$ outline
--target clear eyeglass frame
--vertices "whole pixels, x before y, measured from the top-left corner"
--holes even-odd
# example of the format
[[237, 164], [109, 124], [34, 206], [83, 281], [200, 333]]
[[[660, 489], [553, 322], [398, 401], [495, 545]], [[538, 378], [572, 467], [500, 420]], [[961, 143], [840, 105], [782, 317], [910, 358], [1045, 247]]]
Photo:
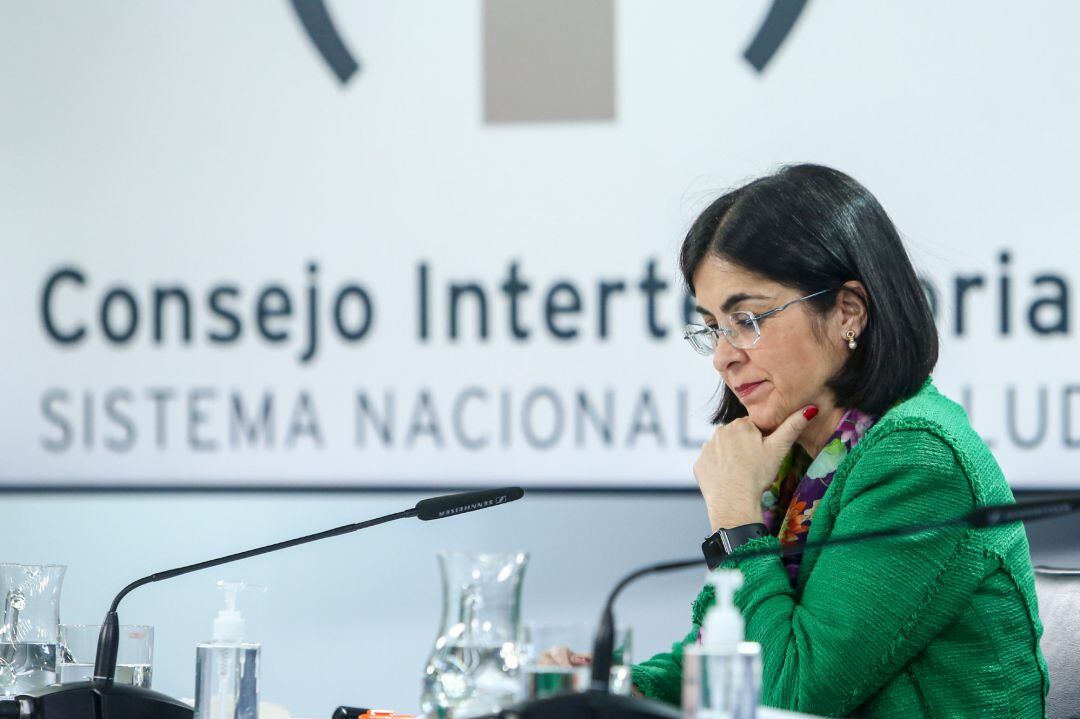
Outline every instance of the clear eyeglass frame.
[[706, 356], [711, 356], [717, 347], [721, 334], [735, 349], [747, 349], [757, 344], [761, 338], [760, 322], [782, 311], [795, 303], [802, 302], [826, 293], [834, 291], [840, 288], [828, 288], [794, 299], [782, 305], [759, 314], [746, 311], [733, 312], [728, 317], [728, 325], [720, 324], [716, 327], [699, 324], [686, 325], [683, 336], [697, 353]]

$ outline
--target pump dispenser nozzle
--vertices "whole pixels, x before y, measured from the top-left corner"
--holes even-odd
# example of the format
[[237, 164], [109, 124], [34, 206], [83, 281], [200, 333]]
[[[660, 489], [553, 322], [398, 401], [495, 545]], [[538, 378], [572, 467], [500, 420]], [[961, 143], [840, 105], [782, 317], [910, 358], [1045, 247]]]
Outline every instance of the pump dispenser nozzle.
[[735, 592], [742, 587], [744, 579], [741, 571], [734, 569], [718, 569], [710, 572], [708, 576], [708, 581], [713, 585], [716, 595], [717, 601], [727, 605], [733, 605]]
[[218, 588], [224, 590], [225, 607], [217, 613], [213, 622], [212, 640], [216, 642], [242, 642], [244, 633], [245, 623], [242, 615], [237, 608], [238, 592], [247, 590], [265, 592], [266, 586], [248, 584], [242, 581], [228, 580], [217, 581]]
[[743, 574], [737, 569], [716, 569], [707, 574], [707, 580], [714, 588], [715, 602], [706, 615], [702, 625], [702, 642], [710, 651], [725, 652], [734, 652], [739, 644], [744, 641], [745, 627], [743, 617], [734, 604], [734, 594], [743, 585]]

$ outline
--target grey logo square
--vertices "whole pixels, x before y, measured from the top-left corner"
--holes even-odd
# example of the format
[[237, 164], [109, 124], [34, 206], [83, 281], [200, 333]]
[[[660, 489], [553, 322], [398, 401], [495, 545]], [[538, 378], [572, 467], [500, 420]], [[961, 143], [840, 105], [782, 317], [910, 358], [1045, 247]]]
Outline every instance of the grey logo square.
[[483, 0], [484, 122], [491, 123], [559, 122], [564, 121], [614, 121], [615, 114], [614, 0]]

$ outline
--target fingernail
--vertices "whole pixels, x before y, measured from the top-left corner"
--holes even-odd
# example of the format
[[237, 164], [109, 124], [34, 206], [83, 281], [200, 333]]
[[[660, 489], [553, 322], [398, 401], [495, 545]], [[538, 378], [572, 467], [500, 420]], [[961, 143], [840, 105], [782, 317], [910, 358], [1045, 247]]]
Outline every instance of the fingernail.
[[818, 413], [818, 409], [815, 405], [810, 405], [803, 410], [803, 415], [805, 419], [809, 421], [813, 419]]

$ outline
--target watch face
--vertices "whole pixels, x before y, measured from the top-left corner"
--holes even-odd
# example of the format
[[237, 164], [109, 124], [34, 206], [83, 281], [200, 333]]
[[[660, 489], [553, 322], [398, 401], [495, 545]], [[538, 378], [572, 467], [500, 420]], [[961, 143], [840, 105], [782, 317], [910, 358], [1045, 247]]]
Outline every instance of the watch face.
[[707, 567], [711, 570], [716, 568], [723, 560], [726, 554], [721, 543], [716, 534], [707, 537], [702, 545], [702, 549], [706, 562]]

